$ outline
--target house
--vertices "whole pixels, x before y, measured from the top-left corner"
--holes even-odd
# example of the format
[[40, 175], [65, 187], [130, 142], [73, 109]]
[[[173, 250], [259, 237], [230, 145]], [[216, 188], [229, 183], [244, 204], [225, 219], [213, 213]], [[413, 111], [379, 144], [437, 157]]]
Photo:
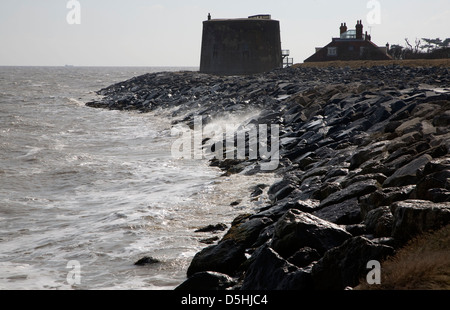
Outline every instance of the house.
[[340, 38], [332, 38], [332, 42], [322, 48], [316, 48], [316, 53], [309, 57], [303, 62], [318, 62], [340, 60], [348, 61], [349, 60], [388, 60], [393, 59], [387, 54], [388, 46], [383, 47], [379, 47], [371, 41], [371, 36], [366, 33], [368, 32], [363, 33], [363, 27], [362, 20], [358, 20], [356, 25], [356, 29], [352, 29], [348, 30], [346, 23], [341, 23], [340, 30]]

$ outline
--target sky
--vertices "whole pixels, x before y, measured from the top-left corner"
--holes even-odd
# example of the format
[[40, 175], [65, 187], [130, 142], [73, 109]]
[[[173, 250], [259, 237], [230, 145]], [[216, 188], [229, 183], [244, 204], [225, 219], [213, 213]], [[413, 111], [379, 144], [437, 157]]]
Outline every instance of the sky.
[[386, 43], [405, 45], [405, 37], [413, 42], [418, 38], [450, 38], [450, 0], [342, 0], [338, 1], [310, 0], [126, 0], [70, 0], [80, 4], [79, 12], [73, 5], [68, 7], [69, 0], [0, 0], [0, 66], [63, 66], [67, 64], [78, 66], [180, 66], [199, 67], [203, 23], [209, 13], [215, 18], [239, 18], [259, 14], [271, 14], [272, 18], [280, 21], [282, 48], [289, 49], [295, 63], [300, 63], [314, 53], [315, 48], [328, 44], [332, 37], [339, 37], [339, 25], [345, 21], [350, 29], [354, 29], [357, 20], [363, 20], [364, 30], [371, 33], [373, 43], [384, 47]]

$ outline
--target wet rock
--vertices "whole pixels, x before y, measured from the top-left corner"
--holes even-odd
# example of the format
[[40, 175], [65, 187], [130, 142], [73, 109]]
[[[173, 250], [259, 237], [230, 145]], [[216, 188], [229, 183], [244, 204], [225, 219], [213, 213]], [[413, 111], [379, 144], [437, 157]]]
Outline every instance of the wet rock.
[[200, 272], [194, 274], [181, 284], [174, 289], [177, 290], [187, 290], [191, 291], [200, 290], [225, 290], [230, 288], [237, 284], [237, 283], [234, 279], [227, 275], [222, 273], [206, 271], [207, 272]]
[[161, 262], [161, 261], [152, 257], [146, 256], [133, 263], [135, 264], [133, 265], [140, 266], [151, 265], [156, 264]]
[[360, 277], [366, 275], [368, 271], [366, 267], [368, 262], [372, 260], [376, 260], [381, 261], [395, 252], [392, 247], [374, 243], [364, 237], [358, 236], [345, 241], [342, 245], [334, 248], [326, 252], [324, 256], [312, 267], [312, 275], [314, 290], [342, 290], [348, 286], [353, 287], [359, 284]]
[[312, 262], [317, 261], [321, 258], [321, 255], [315, 249], [308, 247], [304, 247], [299, 250], [286, 260], [289, 262], [294, 265], [298, 267], [305, 267], [311, 264]]
[[212, 225], [213, 224], [195, 230], [195, 232], [212, 232], [223, 231], [227, 229], [227, 225], [223, 223], [218, 223], [220, 224]]
[[214, 271], [227, 274], [228, 275], [233, 275], [242, 263], [246, 260], [245, 251], [245, 247], [232, 240], [224, 240], [215, 245], [213, 245], [203, 249], [195, 255], [188, 268], [187, 275], [189, 277], [196, 273], [204, 271]]
[[235, 222], [223, 238], [223, 240], [232, 240], [238, 244], [243, 247], [248, 247], [252, 245], [256, 241], [259, 236], [261, 231], [267, 226], [273, 223], [271, 219], [267, 217], [258, 217], [254, 218], [248, 218], [239, 222]]
[[271, 247], [283, 257], [287, 258], [303, 247], [310, 247], [316, 249], [319, 253], [323, 253], [333, 247], [340, 245], [347, 239], [352, 236], [339, 226], [330, 222], [321, 219], [313, 215], [293, 209], [287, 212], [276, 224]]
[[304, 268], [298, 268], [284, 259], [268, 246], [264, 245], [254, 253], [251, 259], [253, 261], [250, 265], [246, 273], [241, 289], [244, 290], [303, 290], [311, 288], [311, 280], [310, 269]]
[[398, 169], [394, 174], [387, 178], [385, 182], [383, 183], [383, 187], [388, 187], [401, 186], [413, 184], [418, 181], [417, 174], [419, 170], [424, 168], [426, 164], [432, 160], [432, 156], [425, 154]]
[[274, 201], [276, 200], [280, 200], [284, 198], [292, 192], [295, 188], [291, 183], [295, 182], [294, 176], [284, 176], [283, 180], [279, 181], [271, 186], [270, 187], [268, 191], [268, 195], [270, 200]]
[[390, 206], [391, 211], [394, 215], [394, 220], [392, 236], [401, 243], [406, 242], [418, 234], [426, 232], [430, 230], [436, 230], [450, 223], [450, 202], [436, 203], [423, 200], [405, 200], [407, 201], [395, 202]]
[[252, 193], [249, 195], [252, 197], [256, 197], [262, 194], [264, 189], [268, 186], [265, 184], [259, 184], [255, 186], [254, 186], [252, 190]]
[[199, 242], [206, 244], [213, 244], [220, 239], [218, 236], [216, 236], [212, 237], [203, 239], [202, 238]]

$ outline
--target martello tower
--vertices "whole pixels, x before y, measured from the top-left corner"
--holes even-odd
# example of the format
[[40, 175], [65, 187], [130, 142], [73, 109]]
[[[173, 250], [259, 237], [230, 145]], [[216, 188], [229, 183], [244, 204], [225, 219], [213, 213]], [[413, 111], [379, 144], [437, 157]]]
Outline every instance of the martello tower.
[[282, 67], [282, 57], [280, 31], [280, 26], [279, 21], [272, 20], [270, 15], [257, 15], [246, 18], [236, 19], [212, 19], [208, 15], [208, 20], [203, 22], [203, 32], [200, 67], [200, 72], [204, 73], [222, 75], [247, 75], [265, 72]]

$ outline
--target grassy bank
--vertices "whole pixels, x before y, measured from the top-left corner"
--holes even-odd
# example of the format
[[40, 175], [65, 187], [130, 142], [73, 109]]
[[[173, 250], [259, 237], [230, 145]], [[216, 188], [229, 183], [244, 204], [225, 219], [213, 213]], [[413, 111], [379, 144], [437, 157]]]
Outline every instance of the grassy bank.
[[423, 235], [413, 240], [393, 257], [384, 262], [381, 267], [381, 285], [367, 285], [365, 279], [361, 280], [361, 284], [355, 289], [366, 290], [450, 290], [450, 225], [449, 225], [435, 232]]
[[293, 65], [294, 68], [301, 67], [316, 67], [320, 68], [331, 67], [346, 67], [355, 68], [366, 67], [383, 66], [396, 65], [412, 67], [450, 67], [450, 59], [433, 59], [429, 60], [425, 59], [416, 59], [412, 60], [399, 60], [377, 61], [372, 61], [368, 60], [364, 61], [334, 61], [322, 62], [302, 63]]

